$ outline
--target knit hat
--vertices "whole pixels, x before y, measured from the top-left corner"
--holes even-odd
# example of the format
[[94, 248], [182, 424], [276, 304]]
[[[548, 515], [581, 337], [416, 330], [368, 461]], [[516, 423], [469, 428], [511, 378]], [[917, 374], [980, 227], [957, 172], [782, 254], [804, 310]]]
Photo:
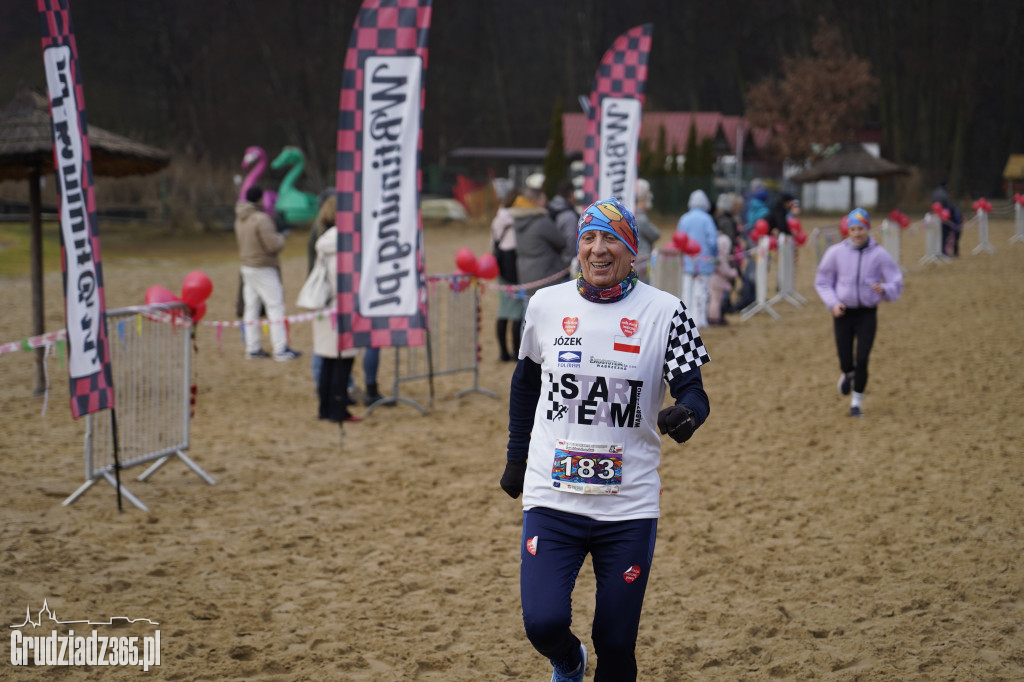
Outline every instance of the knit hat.
[[529, 189], [536, 191], [540, 191], [544, 188], [545, 176], [543, 173], [534, 173], [525, 178], [524, 186]]
[[847, 215], [847, 228], [857, 225], [869, 230], [871, 228], [869, 216], [866, 210], [860, 208], [856, 208]]
[[262, 189], [258, 186], [253, 186], [248, 188], [245, 195], [246, 201], [259, 204], [262, 199], [263, 193]]
[[579, 241], [583, 233], [590, 230], [601, 230], [612, 234], [622, 241], [635, 257], [638, 251], [638, 229], [634, 215], [615, 197], [598, 200], [584, 210], [577, 223], [577, 251], [579, 247]]

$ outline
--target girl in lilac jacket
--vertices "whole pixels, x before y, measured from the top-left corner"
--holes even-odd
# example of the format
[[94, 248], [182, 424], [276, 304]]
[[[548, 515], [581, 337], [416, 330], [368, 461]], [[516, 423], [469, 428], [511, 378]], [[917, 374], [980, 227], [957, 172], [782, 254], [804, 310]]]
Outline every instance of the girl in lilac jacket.
[[851, 394], [850, 416], [863, 417], [861, 409], [868, 376], [868, 361], [877, 328], [877, 305], [882, 301], [895, 301], [901, 296], [903, 288], [902, 272], [889, 253], [869, 236], [870, 224], [868, 213], [864, 209], [856, 208], [847, 216], [848, 238], [830, 247], [825, 253], [816, 273], [815, 288], [819, 296], [833, 316], [835, 340], [841, 371], [838, 386], [841, 395]]

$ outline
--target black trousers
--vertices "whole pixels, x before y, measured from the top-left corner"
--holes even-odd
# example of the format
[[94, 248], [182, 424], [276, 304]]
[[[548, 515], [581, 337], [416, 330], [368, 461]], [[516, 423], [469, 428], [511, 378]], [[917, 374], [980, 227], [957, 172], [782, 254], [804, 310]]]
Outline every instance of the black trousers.
[[853, 391], [860, 393], [864, 392], [868, 378], [868, 363], [877, 328], [877, 309], [872, 307], [863, 308], [847, 308], [844, 315], [834, 319], [834, 334], [841, 371], [846, 373], [854, 372]]
[[326, 419], [337, 422], [352, 416], [348, 409], [349, 403], [347, 389], [353, 363], [353, 358], [328, 358], [324, 357], [322, 363], [318, 383], [318, 394], [319, 400], [318, 415], [319, 419]]

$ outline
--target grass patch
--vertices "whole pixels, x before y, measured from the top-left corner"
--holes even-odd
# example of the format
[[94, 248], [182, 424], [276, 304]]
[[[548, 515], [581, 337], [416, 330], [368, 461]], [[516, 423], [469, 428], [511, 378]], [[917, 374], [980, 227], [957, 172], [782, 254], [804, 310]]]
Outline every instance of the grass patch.
[[[183, 233], [175, 232], [151, 224], [114, 222], [106, 223], [101, 222], [99, 228], [102, 262], [109, 264], [121, 259], [142, 260], [182, 260], [194, 258], [200, 253], [205, 261], [230, 261], [239, 258], [233, 231], [218, 231]], [[31, 267], [30, 258], [31, 240], [29, 224], [18, 222], [0, 222], [0, 276], [27, 276]], [[47, 220], [42, 227], [43, 261], [44, 272], [59, 271], [61, 267], [59, 223]]]

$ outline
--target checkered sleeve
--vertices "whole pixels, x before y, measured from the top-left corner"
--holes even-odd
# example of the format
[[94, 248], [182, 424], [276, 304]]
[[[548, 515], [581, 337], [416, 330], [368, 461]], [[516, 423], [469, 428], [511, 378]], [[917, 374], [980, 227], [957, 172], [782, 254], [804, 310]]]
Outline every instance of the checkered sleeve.
[[710, 360], [695, 324], [688, 314], [684, 305], [680, 302], [673, 316], [669, 331], [665, 357], [664, 372], [665, 381], [669, 382], [673, 379], [710, 361]]

